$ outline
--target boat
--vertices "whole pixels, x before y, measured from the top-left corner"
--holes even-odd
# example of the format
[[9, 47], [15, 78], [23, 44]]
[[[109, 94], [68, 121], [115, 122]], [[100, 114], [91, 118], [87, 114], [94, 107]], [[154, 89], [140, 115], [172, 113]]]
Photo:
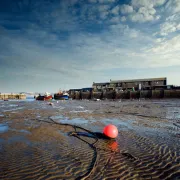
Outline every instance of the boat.
[[68, 100], [69, 98], [69, 94], [65, 91], [59, 91], [59, 92], [54, 94], [54, 99], [57, 100]]
[[52, 100], [53, 97], [52, 96], [50, 93], [46, 92], [44, 95], [38, 94], [40, 95], [36, 97], [35, 96], [36, 100], [40, 100], [44, 101], [48, 100]]

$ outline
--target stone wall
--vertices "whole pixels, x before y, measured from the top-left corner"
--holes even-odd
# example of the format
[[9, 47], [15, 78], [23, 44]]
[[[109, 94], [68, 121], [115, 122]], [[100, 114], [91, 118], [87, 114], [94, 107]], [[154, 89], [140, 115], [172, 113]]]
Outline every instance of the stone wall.
[[164, 98], [180, 98], [180, 90], [164, 90]]
[[94, 99], [102, 99], [103, 97], [103, 93], [101, 92], [92, 92], [92, 94], [91, 98]]
[[116, 92], [116, 99], [130, 99], [130, 91], [119, 91], [121, 92]]
[[117, 92], [113, 91], [105, 92], [75, 92], [75, 93], [70, 95], [71, 98], [74, 99], [78, 99], [76, 100], [83, 99], [133, 99], [146, 98], [150, 99], [150, 98], [154, 99], [167, 98], [180, 98], [180, 90], [165, 90], [161, 89], [163, 90], [151, 90], [133, 91], [123, 91]]
[[22, 94], [10, 94], [6, 93], [4, 94], [0, 94], [0, 98], [1, 100], [8, 99], [26, 99], [26, 95]]
[[152, 98], [163, 98], [164, 96], [164, 90], [152, 90]]
[[91, 92], [81, 92], [81, 95], [82, 99], [91, 99]]
[[150, 90], [142, 90], [144, 91], [140, 91], [140, 98], [151, 98], [152, 96], [152, 91]]

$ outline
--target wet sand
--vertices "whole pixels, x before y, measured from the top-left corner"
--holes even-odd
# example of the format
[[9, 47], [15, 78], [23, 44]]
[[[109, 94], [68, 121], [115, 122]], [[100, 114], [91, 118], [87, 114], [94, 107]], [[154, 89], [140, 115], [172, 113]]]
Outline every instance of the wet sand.
[[[89, 172], [91, 172], [87, 178], [97, 180], [108, 179], [122, 179], [126, 180], [131, 179], [180, 179], [180, 100], [166, 100], [102, 101], [85, 101], [87, 100], [77, 101], [72, 101], [52, 101], [54, 105], [49, 105], [49, 102], [31, 101], [0, 101], [0, 179], [7, 180], [27, 179], [31, 180], [36, 179], [78, 179]], [[50, 118], [59, 123], [66, 123], [79, 126], [95, 132], [102, 132], [104, 126], [110, 123], [115, 124], [118, 128], [119, 134], [115, 141], [101, 138], [95, 143], [96, 150], [89, 145], [95, 142], [95, 138], [81, 129], [77, 128], [76, 131], [87, 136], [79, 136], [85, 141], [83, 141], [69, 134], [74, 131], [74, 127], [55, 124], [53, 124]], [[94, 164], [95, 160], [98, 163]]]

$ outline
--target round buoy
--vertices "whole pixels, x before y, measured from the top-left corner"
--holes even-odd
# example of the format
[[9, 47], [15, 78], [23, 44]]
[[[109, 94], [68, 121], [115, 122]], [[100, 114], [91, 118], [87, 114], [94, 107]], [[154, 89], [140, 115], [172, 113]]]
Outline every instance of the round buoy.
[[111, 124], [110, 124], [106, 126], [105, 127], [103, 131], [104, 135], [105, 135], [110, 138], [116, 138], [118, 135], [118, 131], [117, 127]]

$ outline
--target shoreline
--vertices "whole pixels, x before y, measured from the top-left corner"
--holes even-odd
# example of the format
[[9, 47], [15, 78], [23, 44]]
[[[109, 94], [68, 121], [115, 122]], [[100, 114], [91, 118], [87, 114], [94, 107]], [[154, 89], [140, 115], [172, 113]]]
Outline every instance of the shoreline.
[[[180, 155], [178, 148], [179, 140], [180, 108], [180, 102], [177, 100], [144, 100], [140, 101], [136, 100], [132, 101], [128, 100], [122, 101], [88, 101], [84, 100], [80, 101], [50, 101], [54, 104], [49, 105], [49, 102], [29, 101], [0, 101], [0, 119], [0, 152], [2, 155], [0, 158], [1, 163], [0, 168], [4, 171], [0, 171], [0, 179], [24, 179], [24, 177], [29, 177], [29, 179], [74, 179], [79, 177], [88, 172], [95, 159], [95, 151], [90, 148], [88, 144], [83, 142], [77, 138], [69, 135], [69, 133], [74, 131], [73, 127], [63, 126], [42, 122], [43, 120], [48, 121], [48, 116], [55, 121], [61, 123], [75, 124], [94, 132], [102, 132], [104, 126], [111, 123], [117, 126], [119, 134], [115, 142], [100, 139], [96, 145], [99, 149], [98, 152], [98, 163], [91, 174], [87, 179], [119, 178], [132, 179], [140, 179], [157, 178], [162, 179], [178, 177], [180, 165], [178, 163]], [[90, 137], [80, 137], [90, 143], [94, 143], [94, 138]], [[84, 132], [80, 129], [77, 129], [78, 132]]]

